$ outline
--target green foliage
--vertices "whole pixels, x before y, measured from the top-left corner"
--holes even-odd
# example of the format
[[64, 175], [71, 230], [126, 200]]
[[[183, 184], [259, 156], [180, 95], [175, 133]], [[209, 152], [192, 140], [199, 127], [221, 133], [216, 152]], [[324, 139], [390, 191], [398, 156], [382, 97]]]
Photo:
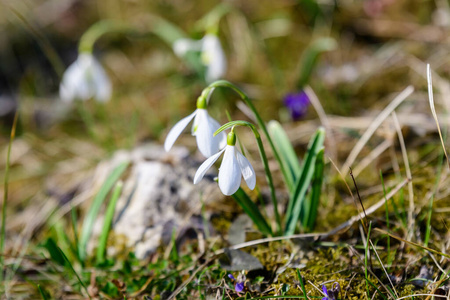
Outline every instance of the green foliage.
[[[323, 128], [320, 128], [311, 139], [309, 145], [302, 167], [301, 172], [295, 183], [295, 188], [292, 194], [291, 193], [286, 216], [285, 235], [292, 235], [294, 232], [301, 214], [305, 207], [305, 196], [313, 178], [316, 164], [316, 160], [323, 147], [325, 132]], [[308, 213], [314, 213], [314, 211], [310, 209]], [[311, 217], [309, 222], [314, 222]], [[314, 197], [318, 198], [319, 194]], [[323, 152], [322, 154], [322, 160], [323, 158]]]
[[308, 232], [312, 231], [314, 228], [318, 210], [322, 188], [323, 177], [324, 173], [324, 148], [322, 148], [317, 154], [315, 163], [313, 176], [311, 186], [311, 191], [304, 202], [303, 208], [301, 210], [301, 216], [300, 218], [303, 229]]
[[45, 242], [43, 245], [43, 247], [47, 250], [49, 254], [51, 259], [58, 264], [62, 266], [66, 265], [66, 261], [62, 255], [56, 243], [53, 239], [54, 238], [49, 237]]
[[102, 231], [99, 238], [97, 249], [97, 264], [103, 264], [105, 261], [105, 256], [107, 241], [115, 211], [117, 200], [119, 199], [122, 189], [123, 184], [120, 180], [116, 185], [113, 192], [105, 214], [104, 220], [104, 224], [102, 228]]
[[[18, 110], [14, 117], [13, 125], [12, 126], [7, 151], [4, 180], [4, 191], [2, 205], [1, 216], [2, 220], [1, 220], [0, 243], [0, 254], [4, 253], [4, 249], [6, 232], [6, 205], [8, 201], [9, 171], [10, 164], [11, 158], [11, 152], [12, 144], [14, 140], [15, 136], [18, 117]], [[0, 255], [0, 270], [4, 269], [4, 256]], [[0, 282], [4, 281], [3, 280], [3, 272], [0, 272]]]
[[48, 292], [38, 284], [37, 287], [42, 298], [44, 300], [50, 299], [50, 296]]
[[107, 195], [112, 188], [116, 182], [121, 176], [128, 166], [130, 162], [123, 162], [115, 168], [107, 178], [94, 199], [89, 211], [86, 216], [84, 220], [80, 238], [79, 240], [78, 249], [80, 259], [83, 263], [85, 261], [87, 256], [86, 249], [89, 239], [91, 235], [94, 224], [100, 209]]
[[257, 227], [260, 231], [262, 233], [266, 235], [272, 235], [272, 231], [270, 226], [262, 215], [258, 207], [250, 198], [245, 192], [242, 188], [239, 188], [237, 192], [233, 194], [233, 198], [244, 211], [252, 220]]
[[283, 164], [286, 171], [286, 178], [285, 178], [287, 186], [291, 193], [293, 189], [294, 183], [300, 172], [301, 167], [296, 153], [286, 133], [279, 122], [273, 120], [268, 123], [268, 129], [270, 135], [274, 141], [274, 145], [278, 152], [280, 156], [281, 162]]
[[87, 289], [86, 285], [85, 285], [80, 277], [64, 253], [60, 248], [56, 246], [57, 249], [64, 260], [70, 271], [74, 274], [78, 281], [80, 285], [81, 286], [82, 286], [89, 298], [90, 300], [91, 298], [91, 297]]

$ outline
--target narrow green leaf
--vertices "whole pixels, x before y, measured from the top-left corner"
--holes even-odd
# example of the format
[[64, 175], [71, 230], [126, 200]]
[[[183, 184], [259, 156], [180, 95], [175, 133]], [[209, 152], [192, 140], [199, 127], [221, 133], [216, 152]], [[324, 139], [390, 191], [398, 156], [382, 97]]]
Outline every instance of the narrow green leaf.
[[61, 254], [58, 247], [55, 242], [52, 238], [48, 238], [43, 245], [43, 246], [49, 253], [51, 259], [58, 264], [62, 266], [66, 265], [65, 264], [65, 260], [63, 256]]
[[[16, 130], [19, 112], [17, 109], [14, 117], [13, 124], [11, 130], [6, 159], [4, 177], [4, 186], [1, 216], [2, 218], [1, 222], [0, 241], [0, 254], [4, 253], [4, 248], [6, 232], [6, 216], [7, 218], [6, 209], [6, 205], [8, 201], [9, 173], [10, 161], [12, 144], [14, 140], [16, 134]], [[0, 255], [0, 267], [2, 271], [4, 268], [4, 256]], [[0, 282], [4, 281], [3, 280], [3, 272], [0, 272]]]
[[232, 195], [234, 199], [241, 207], [248, 216], [249, 216], [260, 231], [262, 233], [266, 235], [272, 235], [272, 229], [262, 215], [259, 209], [256, 204], [252, 201], [245, 191], [239, 188], [236, 193]]
[[297, 272], [297, 276], [299, 280], [303, 294], [304, 299], [307, 299], [307, 294], [305, 286], [299, 269], [297, 269], [296, 272]]
[[292, 193], [293, 186], [296, 179], [300, 172], [300, 164], [294, 149], [286, 133], [280, 123], [274, 120], [273, 120], [268, 123], [268, 131], [274, 142], [274, 145], [278, 152], [283, 165], [287, 175], [286, 182], [288, 188]]
[[87, 289], [87, 288], [75, 270], [70, 262], [67, 258], [63, 251], [58, 247], [56, 246], [64, 260], [65, 260], [67, 264], [73, 273], [77, 278], [77, 279], [80, 284], [84, 289], [90, 300], [91, 299], [92, 299]]
[[106, 197], [113, 186], [116, 182], [121, 176], [128, 166], [130, 162], [123, 162], [114, 169], [108, 177], [100, 189], [93, 202], [91, 206], [89, 211], [84, 219], [80, 238], [79, 243], [79, 248], [78, 250], [81, 261], [84, 262], [87, 256], [86, 249], [89, 239], [91, 235], [94, 224], [100, 209]]
[[123, 185], [122, 181], [118, 181], [115, 187], [109, 203], [105, 214], [104, 221], [104, 226], [103, 224], [101, 235], [100, 234], [97, 250], [97, 264], [102, 264], [105, 260], [105, 255], [107, 242], [109, 233], [111, 228], [112, 222], [114, 215], [117, 202], [121, 194], [122, 189]]
[[78, 259], [76, 244], [73, 243], [69, 237], [66, 231], [66, 229], [65, 222], [64, 224], [61, 220], [57, 220], [59, 221], [56, 221], [53, 227], [54, 231], [56, 235], [56, 241], [59, 247], [66, 253], [68, 253], [69, 257], [68, 258], [73, 261], [74, 257]]
[[323, 178], [324, 162], [324, 148], [322, 147], [318, 153], [316, 158], [313, 177], [312, 180], [312, 187], [309, 196], [305, 202], [304, 200], [304, 205], [301, 211], [302, 220], [301, 220], [303, 228], [308, 232], [312, 231], [314, 228], [317, 215], [318, 209], [320, 202], [320, 197], [322, 189]]
[[37, 287], [43, 300], [45, 300], [50, 299], [47, 296], [47, 292], [41, 288], [41, 287], [38, 283]]
[[79, 247], [78, 230], [78, 220], [76, 212], [76, 211], [72, 206], [71, 211], [71, 223], [74, 236], [75, 249], [76, 257], [77, 257], [79, 261], [81, 261], [79, 255], [79, 250], [78, 252]]
[[309, 145], [302, 167], [301, 172], [295, 183], [294, 191], [291, 195], [288, 205], [288, 209], [286, 215], [286, 220], [285, 235], [290, 235], [294, 234], [295, 228], [298, 221], [308, 187], [309, 187], [313, 176], [316, 158], [320, 150], [322, 149], [325, 135], [325, 131], [323, 128], [319, 128], [311, 139]]

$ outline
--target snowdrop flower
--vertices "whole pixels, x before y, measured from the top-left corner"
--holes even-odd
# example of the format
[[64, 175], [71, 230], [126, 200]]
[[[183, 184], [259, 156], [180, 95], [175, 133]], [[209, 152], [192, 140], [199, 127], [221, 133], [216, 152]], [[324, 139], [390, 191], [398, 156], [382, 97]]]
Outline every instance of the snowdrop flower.
[[76, 61], [70, 65], [63, 75], [59, 91], [60, 97], [63, 101], [70, 102], [76, 100], [82, 100], [84, 101], [93, 98], [100, 102], [105, 102], [110, 99], [112, 91], [112, 85], [106, 73], [100, 64], [91, 53], [80, 53]]
[[236, 137], [232, 129], [227, 138], [227, 146], [222, 150], [209, 158], [200, 166], [195, 175], [194, 180], [194, 184], [197, 184], [202, 179], [206, 172], [216, 161], [223, 152], [224, 156], [219, 170], [218, 179], [219, 188], [224, 195], [232, 195], [237, 191], [240, 185], [242, 176], [246, 182], [247, 186], [252, 190], [254, 189], [256, 182], [256, 176], [253, 168], [245, 156], [244, 156], [235, 148], [236, 141]]
[[200, 151], [205, 157], [209, 157], [216, 153], [225, 146], [226, 140], [226, 134], [223, 132], [214, 137], [214, 133], [221, 125], [209, 115], [206, 109], [207, 101], [206, 97], [200, 96], [197, 102], [197, 108], [193, 113], [179, 121], [169, 132], [166, 138], [164, 145], [165, 150], [169, 151], [178, 137], [193, 118], [194, 119], [191, 133], [196, 137], [197, 145]]
[[212, 34], [207, 34], [200, 40], [195, 40], [184, 38], [177, 40], [173, 45], [173, 50], [177, 56], [182, 57], [189, 51], [201, 51], [201, 59], [203, 64], [206, 68], [206, 81], [211, 82], [215, 81], [219, 79], [225, 74], [226, 70], [226, 58], [219, 39], [216, 35]]

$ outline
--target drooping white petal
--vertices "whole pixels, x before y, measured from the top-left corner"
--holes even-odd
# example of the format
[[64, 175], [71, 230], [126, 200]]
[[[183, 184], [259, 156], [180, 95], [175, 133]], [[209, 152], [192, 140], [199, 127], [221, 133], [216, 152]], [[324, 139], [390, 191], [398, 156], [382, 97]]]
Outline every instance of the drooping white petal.
[[203, 41], [202, 52], [202, 57], [203, 63], [207, 66], [206, 77], [206, 81], [211, 82], [220, 79], [225, 74], [226, 70], [226, 58], [219, 39], [216, 35], [211, 34], [207, 34], [202, 40]]
[[182, 38], [175, 41], [172, 46], [174, 52], [178, 57], [182, 57], [189, 51], [200, 51], [202, 46], [202, 42], [200, 41], [193, 40], [188, 38]]
[[237, 161], [235, 153], [235, 146], [227, 145], [225, 149], [224, 157], [220, 166], [218, 180], [219, 178], [219, 186], [221, 190], [224, 195], [231, 195], [235, 193], [238, 189], [240, 185], [241, 179], [241, 170]]
[[74, 80], [75, 87], [76, 91], [76, 96], [75, 100], [81, 100], [85, 101], [94, 96], [94, 92], [95, 86], [92, 79], [93, 75], [91, 71], [91, 67], [95, 59], [92, 54], [85, 53], [81, 53], [78, 57], [74, 64], [76, 65], [79, 71], [79, 75], [78, 80]]
[[178, 137], [191, 120], [195, 117], [198, 111], [199, 110], [195, 110], [193, 113], [186, 117], [181, 120], [177, 123], [175, 125], [169, 132], [166, 138], [164, 145], [165, 151], [169, 151]]
[[75, 62], [70, 65], [64, 74], [60, 86], [60, 97], [63, 101], [86, 100], [93, 97], [98, 101], [105, 102], [110, 99], [112, 91], [112, 85], [106, 73], [99, 62], [98, 63], [92, 54], [85, 53], [81, 53]]
[[[223, 131], [222, 131], [214, 137], [213, 135], [213, 139], [215, 144], [218, 145], [218, 149], [223, 149], [227, 144], [227, 137], [225, 132]], [[221, 126], [219, 123], [208, 114], [208, 116], [207, 114], [209, 124], [211, 124], [211, 128], [213, 129], [213, 133], [218, 130]]]
[[195, 174], [193, 183], [196, 184], [202, 179], [206, 172], [216, 161], [219, 157], [225, 150], [224, 148], [223, 150], [211, 156], [207, 159], [204, 161]]
[[83, 77], [84, 72], [79, 60], [78, 59], [70, 65], [64, 73], [61, 81], [59, 91], [60, 97], [63, 101], [68, 102], [74, 101], [75, 99], [85, 100], [84, 96], [88, 94], [88, 88], [83, 82]]
[[200, 151], [205, 157], [209, 157], [224, 147], [226, 142], [226, 136], [224, 132], [221, 133], [214, 137], [214, 133], [221, 125], [211, 117], [209, 115], [206, 109], [198, 109], [198, 113], [194, 122], [194, 127], [193, 131], [196, 138], [198, 147]]
[[110, 80], [105, 71], [99, 62], [94, 59], [93, 58], [91, 67], [92, 73], [93, 89], [94, 87], [93, 95], [96, 100], [102, 102], [106, 102], [110, 100], [112, 92], [112, 85]]
[[236, 150], [236, 154], [237, 160], [241, 170], [242, 175], [247, 184], [248, 187], [252, 190], [253, 190], [256, 184], [256, 177], [255, 172], [252, 166], [246, 157]]

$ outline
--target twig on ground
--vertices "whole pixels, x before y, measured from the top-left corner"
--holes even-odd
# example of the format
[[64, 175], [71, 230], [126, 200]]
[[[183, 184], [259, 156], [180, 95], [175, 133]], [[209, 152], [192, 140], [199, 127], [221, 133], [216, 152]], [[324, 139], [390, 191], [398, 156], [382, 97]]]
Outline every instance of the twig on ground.
[[[385, 199], [391, 199], [398, 191], [406, 185], [409, 181], [408, 179], [404, 179], [401, 183], [397, 184], [386, 196], [386, 198], [383, 195], [382, 199], [370, 207], [366, 210], [366, 215], [369, 215], [376, 211], [377, 210], [385, 204]], [[356, 222], [361, 220], [361, 219], [365, 217], [365, 214], [362, 212], [355, 216], [354, 216], [347, 221], [341, 224], [333, 229], [323, 236], [326, 237], [333, 235], [346, 228], [352, 225]]]

